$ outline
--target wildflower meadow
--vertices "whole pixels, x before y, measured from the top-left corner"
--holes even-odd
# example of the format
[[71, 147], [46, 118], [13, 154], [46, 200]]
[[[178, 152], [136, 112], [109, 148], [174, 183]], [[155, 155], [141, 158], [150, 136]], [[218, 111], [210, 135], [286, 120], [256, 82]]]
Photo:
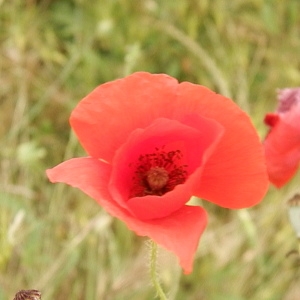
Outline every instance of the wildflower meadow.
[[134, 0], [0, 0], [0, 184], [0, 300], [77, 300], [300, 300], [300, 6], [299, 0], [200, 0]]

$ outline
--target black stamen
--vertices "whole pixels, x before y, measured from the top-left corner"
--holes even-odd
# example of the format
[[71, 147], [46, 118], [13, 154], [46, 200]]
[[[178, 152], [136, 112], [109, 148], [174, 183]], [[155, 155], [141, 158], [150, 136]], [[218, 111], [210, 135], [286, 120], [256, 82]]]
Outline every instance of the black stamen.
[[164, 150], [164, 145], [160, 149], [156, 147], [154, 153], [143, 154], [139, 156], [137, 163], [130, 163], [128, 167], [134, 167], [135, 169], [134, 175], [132, 179], [132, 187], [130, 197], [142, 197], [148, 195], [156, 195], [160, 196], [174, 189], [179, 184], [184, 183], [188, 175], [187, 169], [187, 165], [182, 165], [181, 160], [183, 156], [181, 150], [176, 150], [168, 152]]

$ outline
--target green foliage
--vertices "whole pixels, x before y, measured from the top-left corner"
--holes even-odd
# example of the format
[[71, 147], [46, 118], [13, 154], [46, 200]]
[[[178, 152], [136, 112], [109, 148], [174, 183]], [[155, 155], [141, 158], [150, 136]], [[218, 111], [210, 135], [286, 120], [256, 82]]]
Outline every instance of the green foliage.
[[[155, 295], [149, 283], [147, 248], [143, 239], [135, 236], [120, 222], [111, 218], [94, 202], [80, 192], [67, 186], [49, 184], [44, 171], [65, 159], [85, 155], [69, 128], [68, 119], [70, 112], [80, 99], [101, 83], [118, 78], [139, 70], [169, 74], [177, 78], [205, 85], [216, 91], [231, 97], [250, 114], [261, 135], [267, 131], [262, 122], [265, 113], [275, 107], [276, 89], [300, 84], [300, 29], [299, 0], [263, 0], [171, 0], [97, 0], [93, 1], [73, 0], [12, 0], [0, 2], [0, 53], [1, 57], [0, 96], [0, 179], [0, 300], [11, 299], [19, 289], [36, 289], [42, 290], [42, 299], [112, 299], [116, 300], [135, 299], [153, 299]], [[160, 273], [165, 290], [170, 290], [170, 299], [217, 300], [296, 299], [299, 273], [296, 256], [285, 258], [285, 254], [296, 247], [296, 238], [288, 222], [285, 202], [293, 194], [300, 175], [290, 185], [279, 191], [271, 188], [265, 200], [257, 207], [244, 211], [228, 211], [204, 202], [210, 216], [210, 222], [199, 246], [194, 272], [184, 277], [171, 255], [161, 251]]]

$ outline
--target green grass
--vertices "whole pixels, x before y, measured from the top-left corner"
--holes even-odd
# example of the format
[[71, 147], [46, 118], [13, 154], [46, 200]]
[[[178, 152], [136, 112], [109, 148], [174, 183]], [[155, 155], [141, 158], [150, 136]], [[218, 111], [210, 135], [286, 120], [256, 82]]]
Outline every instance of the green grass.
[[[79, 191], [68, 186], [49, 184], [44, 170], [68, 158], [86, 155], [70, 130], [68, 119], [71, 111], [80, 99], [101, 83], [118, 78], [139, 70], [169, 74], [179, 79], [205, 85], [218, 92], [231, 97], [250, 115], [261, 136], [267, 131], [262, 121], [265, 113], [274, 109], [277, 88], [300, 85], [300, 44], [300, 2], [296, 0], [203, 0], [199, 1], [165, 0], [97, 0], [93, 1], [73, 0], [1, 0], [0, 5], [0, 121], [0, 300], [12, 299], [19, 289], [41, 289], [43, 300], [83, 299], [130, 300], [154, 299], [155, 293], [151, 286], [148, 269], [149, 255], [145, 239], [137, 237], [121, 222], [110, 217], [92, 200]], [[299, 293], [299, 264], [295, 256], [285, 257], [287, 252], [297, 247], [296, 237], [287, 218], [286, 200], [299, 189], [299, 174], [285, 189], [277, 190], [272, 187], [262, 203], [251, 209], [239, 211], [224, 210], [209, 203], [203, 204], [209, 213], [210, 221], [199, 245], [193, 273], [187, 276], [183, 275], [173, 256], [164, 250], [160, 250], [159, 269], [162, 283], [172, 299], [211, 300], [294, 300]]]

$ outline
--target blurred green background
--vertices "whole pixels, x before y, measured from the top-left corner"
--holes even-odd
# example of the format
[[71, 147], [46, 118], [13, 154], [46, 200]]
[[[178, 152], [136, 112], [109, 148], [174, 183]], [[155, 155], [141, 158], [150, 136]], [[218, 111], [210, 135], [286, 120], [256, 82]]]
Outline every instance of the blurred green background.
[[[49, 184], [44, 170], [68, 158], [86, 155], [70, 129], [68, 119], [71, 111], [83, 97], [99, 84], [122, 77], [139, 70], [157, 73], [166, 73], [179, 79], [204, 85], [231, 98], [249, 113], [262, 138], [268, 130], [263, 124], [264, 114], [276, 108], [276, 88], [300, 86], [300, 0], [92, 0], [0, 0], [0, 121], [0, 300], [12, 299], [19, 289], [38, 289], [42, 291], [42, 299], [133, 300], [155, 299], [155, 292], [151, 286], [148, 271], [148, 247], [145, 239], [136, 236], [121, 222], [110, 217], [91, 199], [79, 191], [62, 184]], [[169, 299], [214, 300], [300, 300], [299, 257], [295, 255], [285, 256], [288, 252], [298, 247], [296, 237], [288, 221], [286, 202], [299, 188], [299, 174], [292, 182], [279, 191], [272, 187], [263, 202], [254, 208], [238, 211], [222, 209], [209, 203], [203, 203], [209, 214], [209, 224], [199, 245], [192, 274], [184, 276], [173, 255], [161, 249], [159, 253], [159, 272], [164, 289], [169, 292]]]

